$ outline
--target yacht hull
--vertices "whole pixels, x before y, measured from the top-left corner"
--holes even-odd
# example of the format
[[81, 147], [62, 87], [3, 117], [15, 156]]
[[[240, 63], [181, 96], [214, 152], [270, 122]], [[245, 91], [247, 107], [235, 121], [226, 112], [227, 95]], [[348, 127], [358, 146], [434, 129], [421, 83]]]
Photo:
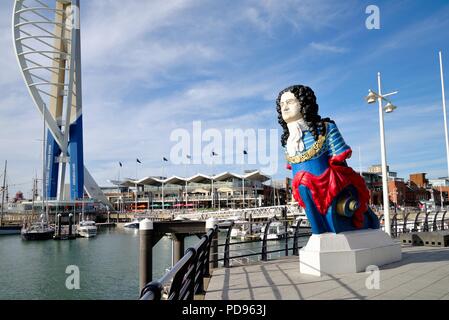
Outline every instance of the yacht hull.
[[23, 240], [48, 240], [53, 239], [54, 231], [50, 230], [46, 231], [38, 232], [30, 232], [24, 231], [26, 232], [21, 232], [21, 236]]
[[4, 226], [0, 227], [0, 235], [5, 235], [20, 234], [22, 226]]

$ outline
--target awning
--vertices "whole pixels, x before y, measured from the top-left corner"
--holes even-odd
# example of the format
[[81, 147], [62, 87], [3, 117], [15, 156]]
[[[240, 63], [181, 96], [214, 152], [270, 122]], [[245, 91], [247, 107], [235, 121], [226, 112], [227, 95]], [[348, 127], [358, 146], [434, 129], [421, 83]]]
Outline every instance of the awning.
[[208, 194], [210, 192], [206, 190], [201, 188], [198, 188], [194, 190], [190, 193], [204, 194]]
[[270, 180], [270, 176], [263, 174], [258, 170], [257, 170], [244, 175], [245, 180], [249, 180], [265, 182], [265, 181]]
[[224, 172], [219, 174], [215, 176], [214, 175], [214, 180], [217, 181], [223, 181], [227, 180], [231, 178], [235, 178], [240, 179], [242, 178], [241, 175], [236, 174], [234, 173], [228, 172]]
[[220, 187], [222, 188], [218, 188], [217, 191], [220, 192], [224, 192], [222, 193], [229, 192], [233, 192], [234, 190], [228, 187]]
[[197, 174], [193, 176], [189, 178], [188, 177], [188, 182], [199, 183], [211, 183], [211, 177], [203, 174]]
[[137, 181], [137, 184], [142, 185], [159, 186], [161, 186], [164, 180], [163, 180], [159, 178], [148, 176], [150, 177], [146, 177]]
[[164, 180], [164, 184], [182, 185], [185, 185], [186, 183], [186, 178], [182, 178], [177, 176], [173, 176], [169, 178]]

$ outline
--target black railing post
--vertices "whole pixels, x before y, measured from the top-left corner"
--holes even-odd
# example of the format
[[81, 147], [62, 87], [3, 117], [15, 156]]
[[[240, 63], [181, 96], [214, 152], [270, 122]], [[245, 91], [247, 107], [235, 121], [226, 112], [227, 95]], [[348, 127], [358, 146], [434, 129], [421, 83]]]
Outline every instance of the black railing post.
[[224, 266], [225, 268], [229, 268], [230, 266], [230, 251], [229, 253], [230, 247], [230, 242], [231, 232], [234, 225], [234, 221], [231, 221], [230, 225], [229, 225], [225, 243], [224, 252]]
[[267, 248], [267, 237], [269, 228], [273, 218], [270, 218], [265, 226], [265, 228], [263, 238], [262, 246], [261, 259], [263, 261], [268, 261]]
[[192, 269], [189, 275], [190, 275], [189, 280], [189, 287], [188, 291], [189, 293], [187, 297], [190, 300], [194, 300], [195, 290], [195, 282], [198, 259], [198, 256], [199, 252], [194, 248], [189, 248], [189, 250], [192, 250], [194, 254], [194, 258], [193, 258], [191, 267]]
[[[171, 278], [171, 283], [167, 299], [172, 300], [183, 300], [188, 299], [193, 300], [195, 283], [194, 283], [196, 267], [195, 262], [195, 258], [196, 252], [195, 248], [189, 247], [186, 252], [183, 258], [182, 257], [183, 262], [179, 262], [166, 274], [167, 278], [159, 281], [166, 283], [166, 281]], [[174, 273], [172, 277], [168, 277], [170, 273]]]
[[[209, 241], [207, 246], [206, 257], [205, 271], [204, 272], [206, 277], [210, 277], [210, 269], [218, 267], [218, 258], [217, 254], [218, 252], [218, 226], [217, 224], [218, 220], [214, 218], [210, 218], [206, 220], [206, 230], [209, 235]], [[210, 257], [212, 250], [212, 260]], [[216, 262], [216, 266], [214, 262], [214, 258]]]
[[404, 218], [403, 227], [403, 233], [404, 233], [408, 232], [408, 228], [407, 224], [408, 218], [410, 214], [410, 212], [406, 213], [406, 214]]
[[216, 226], [214, 231], [213, 236], [211, 240], [211, 252], [212, 258], [209, 258], [209, 270], [211, 269], [218, 268], [218, 226]]
[[293, 242], [293, 246], [292, 255], [298, 256], [299, 255], [298, 244], [298, 237], [299, 233], [300, 225], [302, 221], [302, 219], [299, 219], [297, 223], [295, 228]]
[[208, 244], [210, 240], [208, 233], [201, 238], [201, 240], [205, 239], [203, 243], [199, 246], [197, 252], [197, 256], [195, 272], [195, 294], [205, 293], [204, 292], [204, 278], [205, 272], [206, 256], [206, 252], [208, 249]]
[[285, 235], [285, 256], [288, 256], [288, 249], [289, 251], [288, 244], [289, 238], [288, 233], [288, 229], [287, 212], [287, 206], [284, 206], [282, 209], [282, 213], [284, 221]]
[[424, 232], [428, 232], [429, 231], [428, 224], [428, 217], [430, 213], [431, 212], [426, 212], [425, 214], [425, 218], [424, 222], [423, 229]]
[[445, 216], [447, 212], [448, 211], [444, 211], [441, 222], [441, 230], [445, 230], [444, 222], [445, 220]]
[[438, 214], [441, 212], [437, 211], [434, 216], [433, 223], [433, 231], [437, 231], [438, 230], [437, 221]]
[[418, 218], [419, 218], [421, 212], [418, 212], [416, 215], [414, 223], [413, 231], [416, 231], [414, 232], [418, 231], [418, 227], [417, 226], [418, 222]]

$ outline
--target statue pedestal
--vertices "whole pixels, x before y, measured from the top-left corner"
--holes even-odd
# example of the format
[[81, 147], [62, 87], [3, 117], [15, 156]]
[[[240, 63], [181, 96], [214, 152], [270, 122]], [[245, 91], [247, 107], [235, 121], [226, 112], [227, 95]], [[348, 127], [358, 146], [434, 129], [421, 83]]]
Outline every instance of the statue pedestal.
[[332, 233], [316, 234], [311, 236], [306, 246], [300, 250], [299, 259], [301, 273], [319, 276], [327, 275], [364, 272], [367, 266], [371, 265], [380, 266], [401, 260], [401, 247], [400, 243], [396, 243], [384, 232], [378, 229], [363, 230], [344, 232], [337, 234]]

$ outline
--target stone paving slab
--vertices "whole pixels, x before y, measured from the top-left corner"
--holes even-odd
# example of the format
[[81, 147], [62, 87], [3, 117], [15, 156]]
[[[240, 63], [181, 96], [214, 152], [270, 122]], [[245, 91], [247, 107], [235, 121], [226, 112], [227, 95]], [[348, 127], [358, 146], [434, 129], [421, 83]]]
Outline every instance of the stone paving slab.
[[346, 274], [333, 276], [327, 275], [321, 277], [299, 274], [299, 261], [297, 256], [283, 258], [271, 261], [236, 267], [215, 269], [210, 280], [205, 298], [207, 300], [296, 300], [311, 299], [318, 300], [355, 299], [359, 300], [370, 299], [401, 300], [406, 299], [449, 300], [449, 248], [433, 247], [418, 247], [402, 246], [403, 257], [401, 261], [380, 267], [380, 282], [379, 289], [368, 289], [365, 284], [369, 274], [363, 272], [354, 274]]

